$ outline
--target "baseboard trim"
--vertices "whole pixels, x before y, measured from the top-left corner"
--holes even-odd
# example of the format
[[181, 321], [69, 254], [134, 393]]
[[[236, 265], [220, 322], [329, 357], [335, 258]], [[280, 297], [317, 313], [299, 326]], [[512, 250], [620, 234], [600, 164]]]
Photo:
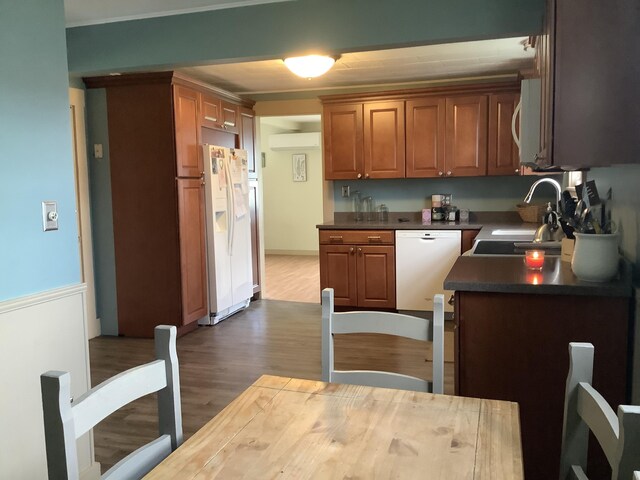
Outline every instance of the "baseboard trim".
[[17, 310], [48, 302], [53, 300], [86, 292], [87, 288], [85, 283], [81, 283], [70, 286], [54, 289], [18, 298], [0, 302], [0, 315], [6, 313]]
[[99, 480], [101, 476], [101, 464], [98, 462], [93, 462], [91, 466], [81, 472], [80, 473], [80, 480]]
[[319, 256], [319, 250], [265, 250], [265, 255], [279, 255], [300, 256]]

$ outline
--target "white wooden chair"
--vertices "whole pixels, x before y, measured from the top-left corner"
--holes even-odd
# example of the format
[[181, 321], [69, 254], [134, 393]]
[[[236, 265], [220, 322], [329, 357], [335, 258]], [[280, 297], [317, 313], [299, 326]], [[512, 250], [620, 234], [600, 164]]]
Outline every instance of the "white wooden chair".
[[[338, 313], [334, 312], [334, 290], [326, 287], [322, 292], [322, 377], [323, 381], [439, 393], [443, 393], [444, 373], [444, 296], [440, 294], [434, 296], [434, 310], [433, 321], [403, 314], [373, 311], [359, 311]], [[372, 333], [385, 334], [410, 338], [422, 341], [433, 341], [433, 381], [429, 381], [411, 376], [396, 373], [366, 370], [335, 371], [334, 366], [334, 343], [333, 334]]]
[[640, 471], [635, 471], [634, 474], [633, 480], [640, 480]]
[[175, 326], [156, 326], [155, 331], [155, 350], [157, 360], [125, 371], [96, 386], [77, 399], [71, 399], [70, 386], [70, 376], [69, 372], [51, 371], [41, 374], [41, 380], [48, 472], [50, 480], [74, 480], [79, 478], [76, 445], [76, 439], [90, 430], [98, 423], [123, 406], [150, 393], [157, 392], [160, 437], [138, 449], [116, 464], [103, 475], [102, 479], [140, 479], [183, 442], [178, 362], [176, 350], [176, 339], [177, 331]]
[[589, 343], [569, 343], [570, 367], [566, 385], [560, 476], [561, 480], [569, 478], [583, 480], [587, 480], [586, 471], [589, 430], [593, 432], [604, 452], [612, 469], [612, 480], [627, 480], [633, 477], [634, 471], [640, 467], [640, 406], [619, 406], [616, 414], [603, 397], [591, 386], [593, 369], [594, 347]]

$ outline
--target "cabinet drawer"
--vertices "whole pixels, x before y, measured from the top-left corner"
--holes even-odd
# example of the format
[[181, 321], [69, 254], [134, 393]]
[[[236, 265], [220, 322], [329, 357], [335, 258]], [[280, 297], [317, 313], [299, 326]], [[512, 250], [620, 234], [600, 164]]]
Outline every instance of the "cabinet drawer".
[[383, 244], [394, 245], [394, 230], [377, 231], [369, 230], [319, 230], [319, 240], [320, 244]]

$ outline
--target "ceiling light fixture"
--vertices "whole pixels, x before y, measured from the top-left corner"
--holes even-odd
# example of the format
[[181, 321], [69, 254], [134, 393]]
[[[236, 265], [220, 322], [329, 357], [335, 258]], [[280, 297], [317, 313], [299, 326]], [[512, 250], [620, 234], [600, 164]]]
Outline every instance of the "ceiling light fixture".
[[324, 55], [306, 55], [308, 56], [295, 57], [291, 57], [284, 59], [284, 63], [290, 71], [299, 76], [308, 79], [320, 76], [327, 72], [334, 64], [337, 58]]

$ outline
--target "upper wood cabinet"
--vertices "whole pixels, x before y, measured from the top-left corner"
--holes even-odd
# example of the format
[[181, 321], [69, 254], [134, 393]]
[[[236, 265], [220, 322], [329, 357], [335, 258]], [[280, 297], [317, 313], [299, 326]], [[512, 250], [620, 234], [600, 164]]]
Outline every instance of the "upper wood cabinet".
[[[489, 96], [488, 148], [487, 171], [487, 175], [519, 175], [520, 171], [520, 157], [518, 149], [513, 139], [512, 126], [515, 110], [520, 99], [519, 93], [503, 93]], [[518, 132], [518, 125], [517, 121], [515, 127]]]
[[446, 99], [446, 115], [445, 176], [474, 176], [485, 175], [487, 170], [487, 95], [471, 95], [470, 96], [450, 97]]
[[640, 68], [637, 60], [640, 56], [640, 3], [636, 0], [613, 0], [605, 2], [597, 0], [548, 0], [545, 30], [536, 49], [540, 57], [542, 84], [541, 150], [538, 160], [540, 166], [592, 167], [640, 162], [640, 142], [636, 139], [640, 121]]
[[238, 105], [226, 101], [212, 94], [200, 93], [200, 124], [204, 127], [226, 131], [235, 134], [239, 133], [239, 109]]
[[394, 102], [364, 103], [364, 178], [405, 178], [405, 124], [404, 101], [392, 101]]
[[199, 93], [183, 86], [176, 85], [173, 92], [174, 102], [174, 115], [177, 173], [177, 177], [200, 177], [203, 171], [203, 161], [199, 146], [200, 140], [199, 132], [200, 126], [198, 111]]
[[511, 120], [519, 94], [520, 82], [455, 86], [357, 95], [353, 94], [323, 97], [325, 180], [354, 179], [404, 178], [499, 175], [514, 174], [519, 165], [518, 152], [511, 135]]
[[362, 178], [364, 169], [363, 144], [363, 103], [353, 103], [352, 104], [326, 105], [323, 110], [325, 179], [329, 180]]
[[256, 166], [255, 137], [255, 115], [252, 109], [245, 107], [241, 107], [239, 112], [240, 124], [240, 148], [247, 150], [248, 173], [250, 177], [255, 178], [257, 174]]
[[408, 100], [406, 106], [406, 177], [436, 177], [444, 175], [445, 167], [444, 149], [445, 145], [445, 99], [437, 97], [427, 97]]

